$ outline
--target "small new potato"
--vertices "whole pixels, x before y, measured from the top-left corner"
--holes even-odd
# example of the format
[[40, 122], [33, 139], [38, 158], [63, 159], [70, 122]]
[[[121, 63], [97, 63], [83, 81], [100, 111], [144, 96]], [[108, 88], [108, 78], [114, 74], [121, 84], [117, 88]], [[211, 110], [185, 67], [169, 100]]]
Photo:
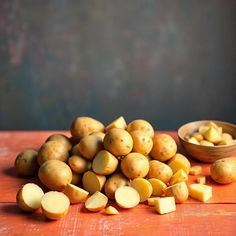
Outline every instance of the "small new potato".
[[134, 120], [128, 124], [127, 129], [128, 132], [130, 133], [135, 130], [139, 130], [143, 131], [148, 134], [152, 139], [154, 135], [154, 130], [152, 126], [148, 121], [141, 119], [136, 119], [138, 120]]
[[97, 120], [90, 117], [78, 117], [72, 122], [70, 130], [73, 138], [78, 141], [82, 138], [95, 132], [103, 132], [104, 130], [104, 125], [100, 122]]
[[69, 156], [68, 150], [66, 146], [60, 142], [56, 141], [48, 141], [42, 145], [39, 151], [37, 158], [38, 164], [41, 165], [46, 161], [51, 160], [59, 160], [65, 162], [66, 162]]
[[137, 152], [142, 154], [146, 156], [149, 154], [152, 149], [153, 145], [153, 143], [152, 139], [148, 134], [143, 131], [139, 130], [133, 130], [135, 131], [131, 131], [130, 134], [132, 136], [133, 142], [133, 152]]
[[108, 130], [104, 138], [103, 144], [104, 142], [104, 148], [111, 153], [116, 156], [122, 156], [126, 155], [131, 152], [131, 151], [133, 147], [133, 140], [131, 136], [126, 130], [118, 128], [113, 128], [109, 130]]
[[81, 174], [85, 172], [91, 168], [91, 163], [87, 160], [86, 160], [82, 157], [80, 156], [75, 155], [71, 156], [68, 160], [68, 163], [73, 172], [80, 174]]
[[212, 164], [210, 169], [211, 177], [215, 182], [222, 184], [229, 184], [235, 181], [236, 181], [236, 157], [227, 157], [229, 158], [224, 158], [216, 161]]
[[139, 177], [144, 177], [148, 174], [149, 168], [149, 162], [147, 158], [143, 155], [139, 153], [133, 152], [134, 153], [130, 153], [123, 158], [121, 162], [121, 170], [122, 172], [127, 178], [132, 179]]
[[187, 173], [185, 174], [189, 174], [189, 173], [191, 166], [191, 165], [188, 159], [183, 155], [179, 153], [176, 153], [168, 162], [168, 166], [172, 169], [173, 173], [175, 173], [179, 170], [182, 169]]
[[63, 134], [53, 134], [51, 135], [47, 138], [46, 142], [51, 141], [57, 141], [63, 144], [68, 150], [69, 151], [71, 150], [72, 146], [70, 139], [65, 135]]
[[97, 135], [92, 134], [87, 136], [86, 136], [81, 139], [79, 143], [78, 149], [80, 154], [85, 158], [89, 160], [93, 160], [93, 159], [97, 153], [103, 149], [103, 140], [102, 138], [97, 136]]
[[119, 173], [114, 173], [116, 174], [111, 175], [108, 180], [107, 180], [105, 184], [104, 189], [106, 196], [110, 198], [110, 199], [114, 199], [115, 197], [115, 192], [117, 189], [118, 188], [122, 186], [128, 186], [129, 182], [128, 180], [123, 174]]
[[156, 160], [161, 161], [166, 161], [170, 159], [176, 154], [177, 150], [177, 145], [175, 141], [170, 135], [166, 134], [156, 134], [153, 139], [153, 147], [150, 153], [151, 157]]
[[149, 162], [149, 167], [150, 165], [149, 171], [147, 175], [147, 179], [156, 178], [160, 180], [166, 184], [169, 182], [173, 174], [173, 172], [171, 168], [168, 165], [157, 160], [153, 160]]
[[16, 170], [19, 175], [26, 176], [36, 175], [38, 171], [39, 166], [38, 165], [37, 158], [38, 152], [32, 149], [25, 149], [17, 155], [14, 165]]
[[62, 190], [67, 186], [67, 184], [71, 183], [72, 177], [72, 172], [69, 166], [65, 163], [61, 161], [57, 160], [48, 160], [41, 165], [39, 169], [38, 175], [40, 180], [45, 186], [51, 190], [61, 191]]

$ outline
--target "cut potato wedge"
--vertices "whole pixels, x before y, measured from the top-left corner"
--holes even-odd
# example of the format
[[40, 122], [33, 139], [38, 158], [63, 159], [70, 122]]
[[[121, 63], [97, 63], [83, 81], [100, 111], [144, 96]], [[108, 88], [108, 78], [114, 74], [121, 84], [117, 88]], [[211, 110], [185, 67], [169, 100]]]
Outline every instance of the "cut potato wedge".
[[41, 200], [44, 194], [43, 190], [37, 185], [33, 183], [27, 183], [20, 188], [18, 192], [17, 191], [16, 200], [18, 205], [23, 211], [30, 212], [37, 210], [41, 205]]
[[115, 207], [111, 206], [110, 206], [105, 209], [105, 213], [108, 215], [118, 215], [119, 213], [119, 212]]
[[82, 178], [83, 188], [91, 194], [95, 193], [97, 191], [101, 191], [106, 181], [106, 177], [102, 175], [98, 175], [96, 174], [92, 171], [89, 171], [85, 172]]
[[41, 206], [43, 214], [49, 219], [54, 220], [58, 220], [65, 216], [68, 212], [70, 204], [69, 198], [64, 194], [61, 192], [53, 191], [49, 191], [42, 197]]
[[170, 185], [173, 185], [180, 182], [186, 181], [188, 180], [188, 176], [184, 170], [183, 169], [179, 169], [171, 178], [170, 181]]
[[212, 187], [210, 186], [205, 185], [201, 184], [191, 184], [189, 187], [189, 193], [191, 197], [197, 200], [204, 202], [208, 201], [212, 196]]
[[140, 202], [143, 202], [147, 200], [151, 195], [153, 190], [152, 187], [151, 183], [147, 180], [143, 178], [138, 177], [131, 181], [131, 187], [132, 187], [137, 190], [140, 196]]
[[77, 185], [69, 184], [68, 184], [65, 189], [64, 192], [65, 195], [69, 198], [70, 202], [70, 203], [74, 204], [72, 203], [77, 203], [82, 202], [86, 200], [89, 194], [89, 192], [81, 188], [76, 186]]
[[94, 159], [92, 163], [92, 168], [94, 172], [100, 175], [108, 175], [113, 173], [116, 169], [118, 165], [118, 159], [113, 155], [109, 152], [105, 150], [103, 150], [98, 153], [97, 154]]
[[105, 129], [106, 129], [107, 132], [109, 129], [116, 128], [126, 129], [127, 125], [125, 120], [123, 116], [121, 116], [115, 120], [108, 125]]
[[86, 200], [85, 205], [86, 209], [90, 210], [88, 211], [92, 211], [94, 212], [99, 211], [106, 207], [107, 203], [108, 203], [108, 199], [107, 196], [102, 193], [98, 191], [97, 191]]
[[162, 195], [164, 190], [167, 186], [165, 183], [160, 180], [155, 178], [152, 178], [147, 180], [151, 183], [152, 187], [152, 196], [154, 196], [158, 197]]
[[117, 189], [115, 193], [115, 200], [118, 205], [119, 206], [123, 208], [132, 208], [138, 205], [140, 201], [140, 196], [138, 192], [134, 188], [127, 186], [122, 186]]

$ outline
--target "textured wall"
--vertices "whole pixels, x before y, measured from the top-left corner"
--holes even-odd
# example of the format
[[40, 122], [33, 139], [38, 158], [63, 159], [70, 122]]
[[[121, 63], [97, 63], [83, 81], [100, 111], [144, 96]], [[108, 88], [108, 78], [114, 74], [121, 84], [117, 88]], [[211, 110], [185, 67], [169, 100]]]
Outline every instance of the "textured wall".
[[156, 129], [175, 129], [184, 122], [197, 119], [220, 119], [236, 123], [236, 1], [208, 0], [180, 0], [174, 1], [162, 0], [98, 0], [50, 0], [23, 0], [19, 1], [0, 0], [0, 129], [67, 129], [75, 116], [80, 115], [92, 116], [106, 123], [122, 114], [129, 121], [135, 118], [144, 118], [153, 123]]

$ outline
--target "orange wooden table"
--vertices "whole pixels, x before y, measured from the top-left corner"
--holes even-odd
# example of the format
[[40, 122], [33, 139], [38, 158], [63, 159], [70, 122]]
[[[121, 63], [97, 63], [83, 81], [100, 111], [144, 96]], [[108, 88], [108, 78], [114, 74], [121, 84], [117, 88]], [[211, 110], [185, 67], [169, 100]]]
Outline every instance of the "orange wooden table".
[[[0, 235], [75, 235], [83, 236], [84, 235], [126, 235], [124, 236], [133, 235], [200, 235], [236, 235], [236, 183], [228, 185], [222, 186], [213, 183], [208, 176], [208, 184], [213, 186], [213, 193], [214, 197], [207, 203], [202, 203], [189, 199], [185, 204], [178, 204], [176, 212], [164, 215], [159, 215], [150, 207], [145, 204], [141, 204], [136, 208], [128, 210], [119, 209], [121, 214], [114, 216], [107, 216], [102, 211], [97, 213], [91, 213], [85, 210], [83, 204], [72, 205], [67, 216], [59, 221], [50, 221], [44, 218], [40, 211], [33, 213], [23, 213], [17, 206], [15, 200], [15, 196], [18, 189], [23, 183], [34, 181], [36, 179], [28, 179], [17, 176], [13, 167], [16, 155], [22, 150], [26, 148], [33, 148], [38, 149], [40, 146], [50, 134], [55, 133], [51, 131], [13, 132], [1, 131], [0, 136], [0, 183], [1, 188], [0, 201]], [[205, 175], [209, 175], [209, 165], [202, 164]], [[165, 132], [173, 136], [178, 143], [176, 132]], [[189, 181], [193, 183], [195, 177], [191, 177]], [[178, 152], [183, 152], [180, 146]], [[199, 163], [192, 161], [193, 165]], [[67, 131], [62, 133], [68, 134]]]

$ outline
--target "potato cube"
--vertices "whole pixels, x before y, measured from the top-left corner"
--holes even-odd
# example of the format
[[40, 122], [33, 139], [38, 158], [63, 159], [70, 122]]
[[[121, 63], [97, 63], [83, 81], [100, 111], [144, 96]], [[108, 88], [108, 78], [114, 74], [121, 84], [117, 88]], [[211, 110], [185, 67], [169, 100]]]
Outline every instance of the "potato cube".
[[204, 176], [199, 176], [198, 178], [197, 176], [197, 180], [196, 178], [197, 183], [201, 184], [205, 184], [206, 182], [206, 177]]
[[189, 174], [192, 175], [198, 175], [202, 173], [202, 167], [198, 165], [194, 166], [193, 165], [190, 169]]
[[201, 184], [191, 184], [189, 187], [189, 193], [191, 197], [197, 200], [204, 202], [208, 201], [212, 196], [212, 187], [210, 186], [205, 185]]
[[173, 197], [165, 197], [161, 198], [157, 198], [154, 202], [154, 206], [156, 211], [160, 214], [164, 214], [169, 213], [175, 211], [176, 211], [175, 198]]

